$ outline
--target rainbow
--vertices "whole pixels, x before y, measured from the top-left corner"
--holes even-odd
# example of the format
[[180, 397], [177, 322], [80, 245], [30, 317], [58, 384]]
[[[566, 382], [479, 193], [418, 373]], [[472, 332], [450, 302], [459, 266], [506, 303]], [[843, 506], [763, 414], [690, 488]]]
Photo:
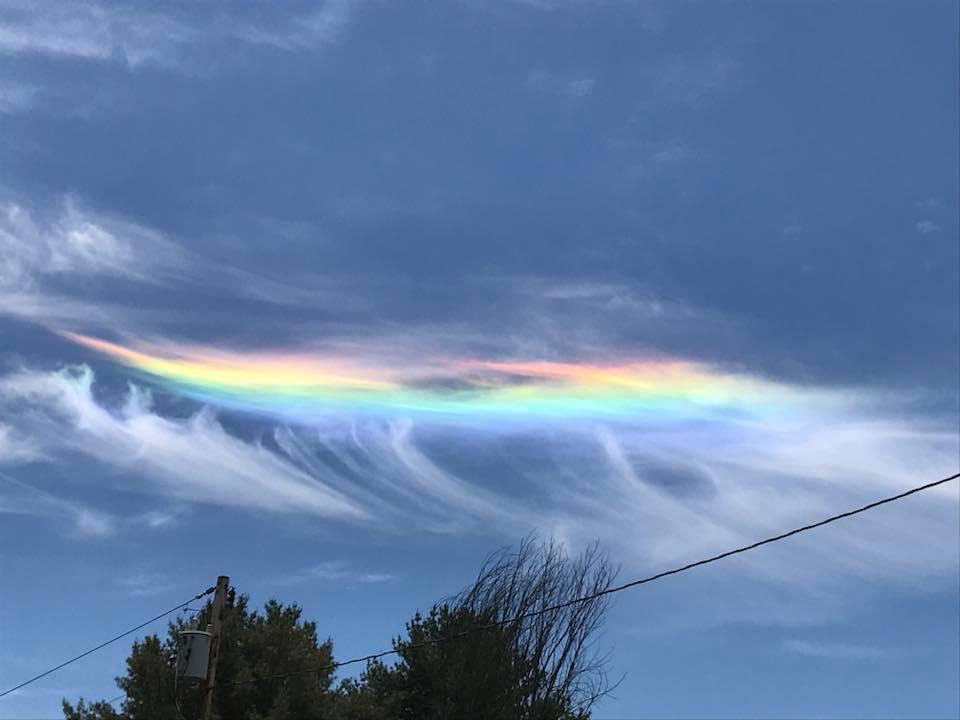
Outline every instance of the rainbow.
[[405, 362], [392, 366], [363, 357], [324, 357], [300, 353], [241, 353], [184, 345], [151, 346], [143, 343], [133, 348], [76, 333], [60, 332], [61, 336], [130, 368], [152, 382], [178, 394], [220, 407], [302, 421], [340, 415], [432, 418], [438, 420], [540, 421], [555, 419], [691, 420], [765, 415], [782, 411], [794, 395], [781, 385], [748, 376], [721, 372], [704, 365], [678, 360], [660, 359], [604, 365], [538, 361], [517, 362], [468, 359], [442, 359], [420, 364]]

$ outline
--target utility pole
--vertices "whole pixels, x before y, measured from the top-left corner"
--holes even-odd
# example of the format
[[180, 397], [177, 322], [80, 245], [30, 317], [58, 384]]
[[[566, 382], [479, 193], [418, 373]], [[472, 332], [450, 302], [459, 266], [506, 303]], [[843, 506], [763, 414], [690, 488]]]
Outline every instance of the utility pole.
[[215, 684], [217, 663], [219, 654], [222, 614], [226, 601], [229, 584], [229, 576], [219, 576], [217, 582], [211, 608], [211, 619], [210, 630], [211, 634], [210, 651], [207, 675], [204, 688], [204, 695], [201, 720], [210, 720], [212, 708], [213, 692]]

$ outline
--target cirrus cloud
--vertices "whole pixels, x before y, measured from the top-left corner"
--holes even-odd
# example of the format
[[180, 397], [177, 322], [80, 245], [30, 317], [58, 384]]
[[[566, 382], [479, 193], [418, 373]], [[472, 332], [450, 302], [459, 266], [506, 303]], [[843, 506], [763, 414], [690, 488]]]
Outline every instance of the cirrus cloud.
[[[905, 421], [867, 395], [850, 393], [833, 403], [814, 402], [819, 411], [773, 422], [770, 418], [720, 417], [691, 424], [581, 422], [537, 427], [429, 423], [409, 418], [331, 418], [293, 424], [257, 421], [265, 437], [247, 441], [226, 427], [235, 412], [220, 420], [205, 406], [189, 417], [171, 417], [152, 407], [148, 390], [132, 385], [123, 403], [112, 407], [95, 392], [93, 371], [81, 366], [54, 372], [19, 370], [0, 379], [0, 419], [17, 413], [18, 431], [52, 460], [81, 457], [113, 470], [113, 487], [157, 494], [170, 500], [373, 524], [384, 529], [449, 533], [481, 528], [516, 533], [538, 528], [577, 544], [601, 537], [635, 568], [661, 568], [680, 564], [798, 526], [953, 471], [959, 443], [948, 425], [929, 420]], [[944, 550], [943, 539], [956, 532], [957, 487], [944, 487], [899, 505], [897, 511], [880, 511], [823, 532], [829, 543], [798, 539], [778, 550], [735, 565], [739, 572], [773, 583], [817, 585], [844, 577], [908, 580], [956, 573], [958, 550]]]

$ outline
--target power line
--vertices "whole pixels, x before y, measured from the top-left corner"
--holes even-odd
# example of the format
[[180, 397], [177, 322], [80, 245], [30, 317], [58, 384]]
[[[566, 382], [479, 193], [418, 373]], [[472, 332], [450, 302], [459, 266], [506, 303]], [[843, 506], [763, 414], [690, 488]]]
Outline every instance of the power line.
[[[776, 542], [870, 510], [960, 478], [960, 472], [951, 476], [916, 487], [903, 492], [789, 531], [679, 567], [626, 583], [552, 606], [484, 625], [475, 626], [461, 632], [405, 646], [405, 649], [418, 649], [462, 638], [474, 633], [498, 628], [622, 591], [674, 575]], [[300, 675], [319, 673], [358, 663], [371, 661], [399, 653], [396, 648], [357, 658], [328, 664], [308, 670], [295, 671], [228, 683], [222, 685], [239, 685]]]
[[215, 588], [211, 587], [184, 602], [96, 646], [52, 668], [0, 693], [1, 698], [59, 670], [135, 632], [179, 610], [194, 601], [200, 599], [213, 592]]

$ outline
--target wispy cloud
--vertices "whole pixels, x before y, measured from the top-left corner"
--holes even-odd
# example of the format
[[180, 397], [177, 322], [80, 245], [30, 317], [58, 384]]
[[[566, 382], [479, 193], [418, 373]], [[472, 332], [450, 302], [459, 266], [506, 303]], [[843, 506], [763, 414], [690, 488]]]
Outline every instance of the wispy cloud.
[[800, 640], [802, 639], [790, 639], [783, 642], [784, 651], [816, 658], [842, 660], [875, 660], [887, 657], [889, 653], [877, 647], [862, 645], [834, 642]]
[[[70, 197], [40, 206], [8, 200], [0, 205], [0, 314], [52, 327], [158, 338], [202, 322], [217, 335], [238, 327], [236, 310], [185, 314], [179, 301], [199, 291], [218, 294], [224, 307], [242, 307], [269, 312], [274, 328], [293, 337], [323, 336], [326, 344], [350, 343], [369, 336], [371, 324], [383, 335], [383, 326], [411, 289], [398, 282], [371, 294], [333, 273], [270, 280], [254, 269], [238, 267], [223, 258], [205, 257], [186, 249], [196, 243], [172, 238], [138, 222], [94, 210], [75, 197]], [[463, 315], [483, 314], [467, 323], [456, 317], [443, 322], [406, 323], [384, 342], [394, 347], [406, 341], [412, 354], [420, 354], [424, 346], [451, 345], [489, 353], [551, 356], [611, 345], [618, 333], [642, 334], [650, 344], [668, 352], [694, 334], [715, 350], [735, 332], [730, 319], [660, 298], [637, 283], [612, 279], [557, 279], [546, 276], [479, 276], [464, 279], [475, 295], [484, 295], [483, 307], [463, 306]], [[320, 301], [354, 320], [338, 324], [335, 331], [312, 311]], [[476, 324], [488, 322], [496, 314], [497, 336], [477, 331]], [[294, 321], [276, 308], [301, 308]], [[125, 303], [120, 299], [138, 292], [138, 303]]]
[[126, 521], [129, 526], [137, 529], [141, 529], [145, 528], [155, 530], [172, 527], [178, 524], [178, 519], [183, 513], [183, 511], [176, 512], [172, 511], [151, 510], [128, 517]]
[[0, 115], [11, 115], [28, 110], [32, 107], [40, 92], [36, 86], [7, 80], [0, 80]]
[[743, 70], [741, 64], [733, 58], [724, 54], [714, 54], [702, 58], [690, 57], [677, 57], [656, 63], [645, 69], [641, 75], [638, 96], [642, 106], [650, 110], [668, 108], [683, 108], [696, 109], [702, 107], [706, 102], [735, 88], [741, 80]]
[[192, 4], [187, 10], [140, 5], [119, 5], [96, 1], [64, 4], [50, 0], [3, 0], [0, 4], [0, 53], [11, 54], [31, 53], [101, 62], [118, 61], [134, 68], [145, 64], [198, 71], [205, 69], [216, 52], [234, 46], [267, 45], [289, 51], [321, 47], [335, 41], [345, 27], [356, 4], [347, 0], [323, 0], [317, 3], [291, 5], [262, 12], [254, 5], [245, 8], [231, 3]]
[[239, 24], [230, 32], [238, 39], [257, 44], [271, 45], [286, 50], [298, 50], [325, 45], [336, 41], [350, 20], [351, 14], [361, 0], [324, 0], [307, 12], [289, 17], [281, 26], [269, 29], [259, 24]]
[[[565, 10], [581, 10], [585, 8], [602, 6], [607, 4], [607, 0], [500, 0], [510, 5], [542, 12], [555, 12]], [[632, 4], [632, 10], [640, 16], [644, 30], [657, 31], [663, 28], [669, 3], [660, 2], [653, 0], [646, 0]], [[497, 4], [489, 0], [474, 1], [479, 7], [489, 7]]]
[[[222, 292], [223, 297], [265, 306], [289, 306], [314, 304], [320, 296], [347, 308], [350, 298], [321, 279], [309, 287], [301, 287], [193, 253], [182, 244], [155, 229], [129, 219], [94, 209], [72, 195], [51, 202], [28, 204], [0, 196], [0, 315], [31, 321], [48, 326], [108, 327], [129, 332], [155, 325], [165, 317], [182, 320], [183, 315], [174, 309], [175, 299], [188, 289]], [[117, 299], [130, 290], [155, 291], [160, 287], [170, 291], [166, 294], [156, 293], [154, 302], [125, 303]]]
[[13, 427], [0, 422], [0, 465], [9, 464], [17, 464], [40, 459], [42, 454], [37, 446], [27, 439], [22, 437]]
[[937, 224], [930, 220], [922, 220], [915, 223], [915, 229], [922, 234], [931, 234], [939, 232], [942, 228]]
[[540, 69], [529, 71], [526, 75], [526, 85], [533, 90], [549, 93], [576, 99], [586, 97], [592, 94], [597, 83], [597, 78], [584, 74], [575, 74], [552, 72]]
[[123, 407], [113, 410], [104, 407], [92, 396], [93, 376], [89, 370], [80, 368], [51, 373], [21, 371], [0, 379], [0, 406], [5, 414], [11, 412], [11, 404], [29, 411], [20, 423], [23, 431], [49, 450], [85, 456], [115, 468], [142, 475], [169, 497], [230, 506], [358, 519], [368, 515], [356, 503], [261, 444], [247, 443], [226, 432], [211, 413], [205, 411], [185, 420], [167, 419], [151, 411], [149, 394], [133, 388]]
[[914, 204], [917, 208], [927, 211], [939, 211], [943, 209], [943, 204], [939, 198], [933, 197], [928, 197], [916, 201]]
[[44, 322], [107, 322], [112, 316], [110, 304], [98, 301], [89, 294], [89, 279], [155, 284], [177, 272], [182, 265], [182, 256], [177, 246], [155, 231], [123, 219], [87, 211], [75, 198], [67, 197], [55, 207], [39, 212], [19, 203], [8, 201], [0, 204], [0, 314]]
[[[193, 397], [208, 407], [187, 418], [168, 416], [151, 405], [149, 393], [134, 385], [123, 402], [113, 406], [95, 391], [92, 370], [76, 368], [53, 372], [24, 369], [0, 378], [1, 452], [56, 462], [79, 457], [111, 469], [111, 484], [159, 495], [167, 502], [203, 503], [445, 532], [479, 528], [521, 532], [537, 527], [579, 542], [597, 537], [607, 540], [634, 567], [661, 567], [756, 539], [903, 487], [917, 478], [933, 478], [954, 472], [958, 437], [948, 422], [917, 416], [884, 389], [796, 386], [764, 379], [772, 398], [788, 395], [794, 402], [772, 419], [736, 412], [680, 427], [659, 422], [656, 416], [609, 424], [597, 417], [571, 425], [430, 423], [399, 410], [390, 417], [330, 417], [312, 423], [297, 415], [258, 416], [262, 441], [245, 440], [230, 430], [233, 414], [243, 406], [217, 407], [215, 393]], [[458, 357], [618, 362], [630, 352], [658, 356], [695, 339], [716, 358], [738, 331], [730, 319], [656, 296], [637, 284], [607, 279], [498, 276], [469, 279], [484, 298], [483, 313], [474, 318], [391, 327], [376, 338], [368, 327], [325, 335], [322, 351], [386, 367], [428, 367], [432, 358]], [[91, 278], [171, 287], [203, 277], [240, 297], [239, 278], [189, 255], [163, 235], [135, 223], [95, 213], [68, 201], [52, 213], [40, 213], [9, 203], [0, 217], [0, 311], [46, 323], [107, 327], [130, 338], [147, 324], [84, 291]], [[829, 549], [799, 540], [775, 558], [770, 554], [740, 566], [740, 571], [781, 583], [816, 582], [828, 567], [832, 576], [919, 578], [957, 571], [957, 552], [943, 552], [939, 538], [956, 531], [957, 491], [946, 489], [904, 506], [896, 517], [881, 514], [832, 530]], [[313, 296], [255, 284], [264, 303], [279, 294], [282, 303], [308, 305]], [[318, 351], [299, 339], [318, 334], [308, 318], [289, 329], [298, 353]], [[365, 318], [387, 315], [389, 302], [379, 298], [360, 302]], [[71, 517], [94, 532], [114, 526], [77, 511]], [[170, 519], [163, 513], [129, 521], [162, 528]], [[161, 334], [146, 333], [162, 346], [178, 347]], [[245, 351], [233, 348], [216, 352], [236, 358]], [[251, 356], [264, 357], [263, 347], [250, 349]]]
[[59, 497], [23, 482], [6, 473], [0, 473], [0, 513], [45, 517], [60, 521], [67, 520], [74, 534], [81, 537], [94, 538], [101, 538], [113, 535], [116, 530], [116, 521], [112, 516], [79, 503]]
[[79, 3], [67, 5], [51, 2], [28, 3], [17, 0], [5, 0], [0, 6], [0, 51], [7, 53], [30, 52], [41, 52], [58, 55], [70, 55], [85, 58], [108, 58], [112, 48], [109, 24], [104, 8], [95, 4]]
[[81, 207], [76, 199], [68, 196], [52, 213], [38, 215], [22, 205], [9, 201], [0, 207], [0, 280], [4, 285], [32, 283], [36, 275], [59, 276], [77, 273], [111, 276], [129, 276], [149, 282], [157, 268], [167, 268], [176, 262], [178, 254], [177, 248], [156, 232], [131, 222], [90, 212]]
[[342, 561], [326, 561], [309, 567], [303, 568], [273, 580], [272, 585], [283, 586], [312, 583], [336, 583], [340, 585], [378, 584], [396, 579], [395, 575], [382, 572], [372, 572], [359, 570]]
[[162, 594], [173, 587], [169, 577], [162, 573], [146, 571], [141, 569], [129, 573], [120, 577], [118, 583], [130, 597], [149, 597]]
[[585, 97], [593, 93], [596, 83], [596, 79], [591, 77], [582, 77], [570, 81], [567, 86], [570, 94], [575, 97]]
[[[372, 523], [385, 527], [451, 532], [480, 527], [516, 533], [535, 528], [556, 532], [576, 544], [600, 537], [634, 568], [664, 568], [746, 543], [954, 471], [959, 442], [952, 428], [930, 420], [903, 421], [898, 407], [885, 407], [867, 392], [793, 388], [806, 409], [753, 418], [748, 412], [683, 424], [662, 423], [653, 417], [626, 422], [535, 425], [434, 424], [403, 418], [337, 418], [277, 427], [266, 442], [249, 442], [229, 433], [208, 409], [186, 420], [166, 417], [150, 407], [148, 395], [134, 387], [122, 406], [110, 409], [94, 398], [92, 373], [85, 368], [51, 373], [21, 371], [0, 380], [0, 418], [18, 409], [21, 431], [53, 458], [83, 457], [115, 469], [120, 487], [128, 487], [133, 469], [144, 481], [135, 488], [178, 500]], [[944, 550], [942, 539], [957, 533], [957, 487], [945, 487], [898, 506], [897, 512], [880, 512], [822, 531], [816, 540], [802, 538], [734, 565], [738, 571], [770, 582], [814, 586], [844, 577], [907, 581], [956, 573], [959, 549]], [[320, 565], [315, 578], [346, 572], [342, 567]]]

